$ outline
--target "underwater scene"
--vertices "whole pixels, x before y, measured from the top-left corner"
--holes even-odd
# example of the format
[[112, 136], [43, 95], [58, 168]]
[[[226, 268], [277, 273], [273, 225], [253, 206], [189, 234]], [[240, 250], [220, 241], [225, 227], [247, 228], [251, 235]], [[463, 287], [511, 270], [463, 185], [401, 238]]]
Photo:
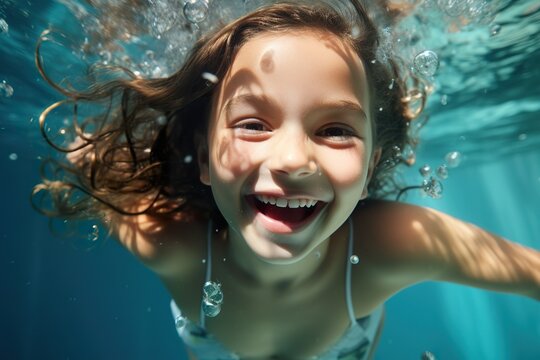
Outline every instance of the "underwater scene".
[[[1, 302], [0, 351], [1, 359], [165, 359], [188, 359], [169, 307], [170, 295], [158, 278], [108, 235], [99, 222], [49, 219], [33, 209], [32, 188], [41, 181], [43, 159], [55, 155], [41, 132], [58, 144], [70, 144], [73, 106], [48, 107], [66, 98], [43, 79], [36, 65], [36, 51], [46, 73], [59, 87], [83, 90], [93, 83], [89, 67], [122, 66], [141, 78], [165, 78], [181, 67], [196, 39], [273, 0], [1, 0], [0, 5], [0, 154], [2, 203], [0, 269], [4, 283]], [[395, 148], [395, 158], [402, 163], [398, 171], [408, 190], [399, 196], [401, 201], [437, 209], [528, 247], [540, 250], [540, 2], [536, 0], [365, 0], [366, 7], [379, 22], [382, 52], [372, 61], [384, 61], [385, 56], [396, 56], [425, 83], [429, 96], [422, 115], [410, 123], [410, 131], [418, 137], [418, 147]], [[442, 282], [427, 282], [404, 289], [386, 302], [386, 320], [374, 359], [477, 360], [540, 360], [540, 303], [530, 298]], [[79, 117], [92, 115], [92, 109], [81, 106]], [[389, 10], [400, 13], [389, 21], [384, 14]], [[39, 124], [43, 110], [51, 110], [46, 120]], [[346, 6], [347, 0], [325, 1]], [[203, 74], [213, 83], [212, 73]]]

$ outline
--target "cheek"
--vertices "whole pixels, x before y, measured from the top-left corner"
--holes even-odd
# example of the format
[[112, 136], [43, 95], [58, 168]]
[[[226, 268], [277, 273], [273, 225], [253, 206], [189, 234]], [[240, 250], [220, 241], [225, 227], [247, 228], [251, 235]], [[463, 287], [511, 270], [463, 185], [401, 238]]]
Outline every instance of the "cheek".
[[319, 155], [319, 163], [332, 183], [347, 188], [362, 186], [366, 179], [367, 175], [367, 157], [363, 149], [354, 148], [349, 150], [337, 149], [327, 149]]
[[250, 155], [252, 153], [246, 143], [227, 135], [221, 135], [215, 143], [216, 145], [212, 151], [211, 160], [211, 167], [214, 173], [224, 182], [231, 182], [250, 170], [253, 162]]

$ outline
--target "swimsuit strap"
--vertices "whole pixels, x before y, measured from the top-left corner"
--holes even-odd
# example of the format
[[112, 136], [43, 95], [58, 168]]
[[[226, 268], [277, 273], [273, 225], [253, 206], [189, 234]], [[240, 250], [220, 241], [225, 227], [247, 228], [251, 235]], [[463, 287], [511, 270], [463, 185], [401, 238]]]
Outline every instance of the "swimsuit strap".
[[[211, 269], [212, 249], [211, 245], [212, 235], [212, 220], [210, 219], [208, 223], [207, 232], [207, 251], [206, 266], [206, 270], [205, 283], [209, 281], [210, 281], [211, 277], [212, 267]], [[201, 300], [200, 319], [200, 324], [203, 329], [205, 328], [205, 319], [206, 317], [203, 311], [202, 305], [202, 301]]]
[[349, 226], [348, 247], [348, 254], [346, 260], [347, 267], [346, 270], [346, 296], [347, 306], [349, 317], [351, 321], [351, 327], [356, 323], [356, 319], [353, 307], [352, 297], [351, 290], [351, 269], [352, 265], [351, 260], [353, 248], [353, 224], [351, 219], [349, 217], [348, 222]]

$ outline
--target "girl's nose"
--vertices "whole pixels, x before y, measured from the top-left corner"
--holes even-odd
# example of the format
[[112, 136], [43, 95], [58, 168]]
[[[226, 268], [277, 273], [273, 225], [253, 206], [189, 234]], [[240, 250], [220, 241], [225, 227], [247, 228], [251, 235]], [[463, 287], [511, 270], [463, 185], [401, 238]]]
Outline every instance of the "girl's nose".
[[270, 170], [276, 174], [285, 175], [295, 178], [299, 178], [306, 177], [315, 173], [318, 171], [318, 166], [313, 156], [311, 146], [304, 136], [285, 136], [272, 150], [271, 158], [269, 164]]

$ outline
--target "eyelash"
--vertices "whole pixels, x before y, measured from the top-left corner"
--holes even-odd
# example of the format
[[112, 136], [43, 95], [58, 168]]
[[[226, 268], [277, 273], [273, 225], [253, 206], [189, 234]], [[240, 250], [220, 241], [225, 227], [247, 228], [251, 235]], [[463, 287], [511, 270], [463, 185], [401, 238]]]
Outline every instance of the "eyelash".
[[[233, 126], [233, 129], [243, 131], [244, 133], [253, 134], [260, 134], [266, 131], [271, 131], [268, 126], [266, 126], [263, 122], [259, 121], [241, 121]], [[254, 127], [258, 127], [260, 129], [254, 129]]]
[[[353, 137], [358, 137], [358, 135], [352, 130], [339, 126], [329, 126], [318, 132], [317, 135], [335, 139], [345, 140], [350, 138]], [[338, 130], [342, 132], [342, 134], [340, 135], [321, 135], [325, 132], [329, 130]]]

